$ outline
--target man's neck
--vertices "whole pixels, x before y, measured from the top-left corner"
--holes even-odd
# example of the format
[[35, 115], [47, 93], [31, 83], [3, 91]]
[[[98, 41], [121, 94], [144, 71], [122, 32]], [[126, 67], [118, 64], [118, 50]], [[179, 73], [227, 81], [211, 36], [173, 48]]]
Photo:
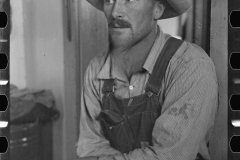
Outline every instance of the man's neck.
[[131, 77], [134, 73], [141, 71], [143, 66], [150, 51], [153, 45], [157, 35], [157, 28], [155, 29], [153, 29], [145, 38], [134, 45], [130, 47], [126, 48], [122, 47], [123, 48], [116, 48], [112, 50], [111, 51], [111, 55], [114, 61], [114, 67], [122, 74], [126, 76], [129, 81]]

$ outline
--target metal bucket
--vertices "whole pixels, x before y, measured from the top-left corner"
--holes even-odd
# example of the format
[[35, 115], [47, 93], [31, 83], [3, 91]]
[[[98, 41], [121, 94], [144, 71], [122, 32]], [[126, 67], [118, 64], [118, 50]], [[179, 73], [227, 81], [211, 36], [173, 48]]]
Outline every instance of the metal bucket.
[[33, 123], [22, 124], [16, 125], [10, 125], [10, 159], [13, 160], [40, 160], [40, 142], [41, 134], [40, 125], [37, 121]]

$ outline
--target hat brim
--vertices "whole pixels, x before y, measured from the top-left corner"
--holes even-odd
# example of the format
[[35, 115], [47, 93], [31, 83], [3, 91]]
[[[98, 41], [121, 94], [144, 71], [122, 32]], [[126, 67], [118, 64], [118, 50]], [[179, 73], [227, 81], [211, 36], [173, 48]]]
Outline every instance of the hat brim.
[[[163, 14], [159, 19], [165, 19], [179, 16], [187, 11], [192, 5], [191, 0], [166, 0], [166, 6], [165, 10]], [[103, 0], [87, 0], [90, 4], [96, 8], [101, 11], [103, 11]]]

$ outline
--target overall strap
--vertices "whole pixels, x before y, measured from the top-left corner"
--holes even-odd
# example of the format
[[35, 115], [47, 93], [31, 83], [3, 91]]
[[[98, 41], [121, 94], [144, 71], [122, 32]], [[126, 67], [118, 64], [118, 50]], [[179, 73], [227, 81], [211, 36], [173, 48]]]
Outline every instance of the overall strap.
[[151, 75], [146, 85], [146, 90], [149, 91], [153, 92], [154, 94], [158, 96], [159, 95], [161, 90], [160, 89], [164, 75], [170, 60], [175, 53], [181, 45], [183, 42], [183, 41], [172, 37], [168, 39], [163, 48], [155, 64]]
[[114, 83], [114, 79], [108, 79], [104, 80], [104, 82], [102, 90], [103, 94], [111, 92], [114, 92], [115, 87]]

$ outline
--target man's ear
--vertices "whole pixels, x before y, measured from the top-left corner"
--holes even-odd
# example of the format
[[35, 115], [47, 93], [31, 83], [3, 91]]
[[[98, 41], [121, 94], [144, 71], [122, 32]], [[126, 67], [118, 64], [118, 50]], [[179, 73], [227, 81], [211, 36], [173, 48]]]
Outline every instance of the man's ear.
[[155, 2], [154, 11], [154, 19], [157, 20], [161, 17], [164, 12], [165, 8], [165, 5], [162, 3], [158, 1]]

